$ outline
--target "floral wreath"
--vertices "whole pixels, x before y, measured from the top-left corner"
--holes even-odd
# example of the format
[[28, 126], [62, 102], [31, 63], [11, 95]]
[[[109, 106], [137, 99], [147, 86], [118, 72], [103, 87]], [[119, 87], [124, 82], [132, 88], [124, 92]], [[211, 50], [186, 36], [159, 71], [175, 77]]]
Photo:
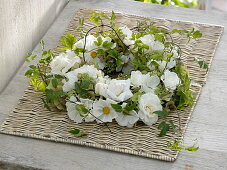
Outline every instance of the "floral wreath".
[[[200, 31], [193, 29], [191, 31], [175, 29], [171, 31], [160, 29], [155, 26], [155, 22], [149, 20], [143, 21], [138, 21], [137, 26], [132, 28], [116, 25], [115, 21], [116, 17], [114, 12], [109, 16], [104, 13], [99, 13], [94, 11], [90, 19], [95, 24], [86, 32], [84, 28], [84, 19], [79, 18], [79, 25], [77, 29], [80, 33], [78, 41], [75, 36], [69, 33], [62, 37], [60, 41], [63, 48], [57, 49], [63, 51], [56, 56], [51, 50], [44, 51], [44, 42], [41, 41], [43, 50], [41, 58], [38, 65], [30, 65], [25, 75], [30, 78], [30, 82], [33, 86], [35, 90], [43, 91], [45, 95], [42, 99], [45, 107], [50, 110], [56, 108], [59, 110], [67, 110], [68, 115], [71, 120], [77, 123], [90, 122], [105, 123], [115, 121], [121, 126], [125, 126], [131, 128], [135, 126], [136, 122], [141, 121], [146, 125], [150, 126], [156, 123], [159, 117], [166, 118], [171, 110], [183, 110], [187, 107], [193, 105], [193, 96], [190, 87], [191, 81], [186, 67], [181, 60], [181, 48], [174, 42], [172, 37], [175, 33], [188, 38], [188, 40], [200, 38], [202, 35]], [[177, 128], [170, 119], [169, 121], [163, 121], [157, 126], [160, 130], [159, 136], [163, 136], [171, 129]], [[206, 63], [195, 58], [202, 68], [207, 68]], [[35, 55], [30, 54], [26, 57], [28, 62], [35, 59]]]

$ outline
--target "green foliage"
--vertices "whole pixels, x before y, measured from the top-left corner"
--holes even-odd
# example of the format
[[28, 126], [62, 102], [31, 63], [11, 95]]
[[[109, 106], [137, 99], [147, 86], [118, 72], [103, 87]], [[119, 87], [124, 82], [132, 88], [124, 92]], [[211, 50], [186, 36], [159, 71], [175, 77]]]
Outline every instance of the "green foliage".
[[181, 80], [181, 86], [180, 84], [177, 88], [177, 91], [174, 97], [175, 99], [175, 103], [178, 109], [183, 110], [187, 106], [191, 106], [194, 102], [193, 100], [194, 98], [190, 89], [191, 82], [188, 71], [183, 63], [179, 63], [176, 67], [174, 71], [176, 72], [178, 76]]
[[143, 93], [142, 93], [138, 91], [138, 92], [133, 93], [133, 96], [131, 98], [132, 101], [136, 103], [138, 103], [139, 98], [140, 98]]
[[165, 136], [168, 131], [169, 131], [170, 127], [171, 126], [167, 123], [163, 121], [163, 122], [160, 123], [158, 127], [158, 129], [161, 129], [159, 136], [161, 137]]
[[117, 112], [122, 112], [122, 106], [118, 104], [111, 104], [112, 108]]
[[35, 90], [40, 91], [45, 91], [46, 90], [46, 86], [45, 82], [44, 82], [40, 80], [31, 78], [29, 82], [34, 88]]
[[66, 93], [62, 91], [55, 91], [51, 89], [46, 89], [45, 91], [46, 95], [46, 99], [45, 99], [48, 105], [49, 104], [54, 104], [54, 101], [57, 100], [62, 97], [66, 96]]
[[166, 118], [168, 116], [168, 112], [167, 112], [163, 110], [161, 111], [162, 110], [158, 111], [153, 112], [153, 113], [158, 115], [158, 116], [162, 118]]
[[111, 16], [106, 15], [104, 12], [99, 13], [95, 11], [93, 11], [92, 14], [91, 18], [90, 16], [90, 21], [91, 21], [97, 26], [99, 26], [103, 24], [103, 20], [106, 19], [108, 20], [110, 25], [114, 25], [114, 20], [115, 22], [116, 16], [115, 14], [112, 10]]
[[75, 129], [70, 129], [68, 132], [73, 135], [77, 137], [80, 137], [87, 136], [87, 133], [84, 132], [79, 129], [77, 129], [73, 128]]
[[208, 71], [208, 64], [202, 59], [197, 59], [195, 56], [194, 60], [199, 66], [199, 67], [203, 69], [207, 69]]
[[177, 33], [181, 35], [186, 35], [187, 38], [189, 38], [188, 42], [192, 39], [197, 39], [202, 37], [202, 33], [198, 30], [195, 31], [194, 27], [191, 31], [185, 30], [174, 29], [172, 32], [173, 33]]
[[95, 95], [93, 91], [94, 91], [94, 82], [92, 78], [86, 73], [84, 74], [80, 74], [78, 75], [79, 79], [79, 81], [77, 82], [75, 82], [75, 90], [79, 96], [79, 97], [86, 98], [91, 98], [95, 96], [93, 95]]
[[69, 33], [66, 33], [64, 37], [63, 35], [60, 39], [60, 41], [61, 45], [65, 48], [60, 48], [57, 50], [62, 50], [71, 49], [69, 50], [73, 49], [73, 47], [76, 42], [76, 37], [73, 35]]
[[[169, 120], [170, 121], [163, 121], [158, 125], [158, 129], [160, 129], [161, 130], [159, 136], [162, 137], [166, 135], [166, 134], [170, 129], [175, 130], [176, 126], [174, 125], [173, 121]], [[164, 115], [163, 113], [162, 115]]]
[[169, 100], [173, 95], [173, 93], [167, 90], [163, 84], [159, 84], [156, 88], [155, 90], [155, 94], [159, 97], [161, 101]]
[[199, 148], [200, 147], [195, 147], [194, 145], [189, 147], [181, 146], [180, 142], [176, 141], [172, 142], [169, 141], [167, 144], [167, 148], [170, 148], [176, 150], [180, 150], [178, 151], [183, 150], [188, 150], [186, 151], [196, 152]]
[[77, 104], [75, 107], [76, 109], [80, 114], [80, 116], [85, 118], [89, 113], [89, 111], [85, 106], [81, 104]]
[[30, 53], [26, 56], [26, 60], [25, 61], [29, 63], [34, 60], [36, 59], [37, 55], [32, 55], [32, 53]]
[[134, 1], [139, 1], [148, 3], [152, 3], [164, 5], [173, 6], [171, 5], [187, 8], [195, 8], [198, 4], [198, 0], [194, 0], [190, 1], [186, 0], [183, 1], [179, 0], [136, 0]]

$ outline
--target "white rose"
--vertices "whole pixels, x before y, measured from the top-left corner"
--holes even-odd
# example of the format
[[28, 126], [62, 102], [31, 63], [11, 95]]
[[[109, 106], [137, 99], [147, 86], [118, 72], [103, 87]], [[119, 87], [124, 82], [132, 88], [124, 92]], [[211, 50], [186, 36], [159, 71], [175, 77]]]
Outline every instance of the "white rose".
[[160, 81], [159, 77], [157, 76], [151, 76], [148, 74], [147, 74], [143, 75], [141, 90], [142, 91], [146, 93], [150, 92], [154, 92], [155, 88], [159, 85]]
[[131, 36], [132, 38], [132, 34], [133, 32], [126, 26], [122, 27], [119, 28], [125, 36], [125, 39], [124, 37], [123, 42], [126, 43], [124, 44], [129, 46], [134, 44], [136, 42], [134, 40], [130, 40]]
[[[88, 35], [87, 37], [86, 35], [86, 44], [85, 49], [88, 51], [90, 51], [96, 48], [97, 48], [97, 47], [94, 42], [97, 41], [97, 38], [92, 35]], [[75, 43], [73, 49], [78, 48], [84, 48], [85, 41], [85, 37], [81, 39]]]
[[161, 78], [166, 88], [172, 91], [175, 90], [177, 85], [180, 84], [180, 80], [176, 73], [175, 72], [171, 72], [168, 70], [167, 70], [163, 73], [165, 74], [161, 76]]
[[101, 95], [102, 96], [106, 96], [106, 91], [108, 87], [108, 85], [104, 83], [97, 83], [95, 86], [95, 93]]
[[131, 83], [134, 87], [138, 87], [142, 85], [143, 78], [143, 74], [139, 71], [132, 71], [131, 73], [131, 77], [130, 80], [131, 78]]
[[147, 74], [143, 74], [139, 71], [132, 71], [131, 74], [131, 84], [135, 87], [141, 87], [141, 91], [146, 92], [146, 93], [149, 92], [153, 92], [160, 82], [160, 80], [158, 76], [151, 76], [148, 72]]
[[133, 96], [132, 92], [130, 90], [130, 80], [119, 80], [113, 79], [109, 81], [108, 84], [102, 83], [97, 83], [95, 87], [95, 92], [100, 95], [104, 96], [105, 98], [109, 98], [115, 101], [121, 102], [126, 100]]
[[144, 35], [144, 36], [139, 38], [139, 40], [140, 40], [145, 44], [149, 46], [149, 49], [144, 51], [149, 52], [151, 52], [153, 50], [154, 42], [155, 44], [155, 39], [153, 35], [149, 34], [148, 35]]
[[67, 50], [66, 53], [62, 53], [58, 56], [55, 57], [50, 63], [51, 73], [54, 74], [64, 75], [70, 68], [75, 67], [73, 68], [78, 68], [80, 63], [81, 63], [81, 59], [78, 56], [77, 57], [73, 51]]
[[151, 125], [157, 122], [158, 118], [158, 115], [153, 113], [156, 111], [162, 110], [162, 104], [161, 106], [160, 101], [158, 97], [158, 96], [152, 93], [147, 93], [143, 95], [142, 95], [139, 100], [139, 110], [138, 114], [140, 118], [145, 124], [150, 125]]

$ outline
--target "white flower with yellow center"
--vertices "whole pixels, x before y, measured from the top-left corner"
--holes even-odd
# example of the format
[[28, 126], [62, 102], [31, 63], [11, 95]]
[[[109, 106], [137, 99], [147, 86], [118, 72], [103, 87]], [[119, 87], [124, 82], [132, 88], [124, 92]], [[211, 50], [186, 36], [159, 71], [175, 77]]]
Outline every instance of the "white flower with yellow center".
[[99, 69], [104, 69], [105, 65], [105, 63], [101, 60], [96, 51], [90, 51], [92, 52], [87, 52], [83, 55], [85, 56], [85, 60], [87, 63], [91, 63], [97, 66], [98, 66]]
[[165, 86], [168, 90], [173, 91], [176, 89], [177, 85], [181, 84], [180, 83], [180, 80], [176, 73], [175, 72], [171, 72], [168, 70], [167, 70], [163, 73], [165, 74], [161, 76], [161, 80], [162, 80]]
[[93, 106], [92, 113], [97, 119], [95, 120], [99, 123], [106, 122], [113, 122], [111, 121], [117, 117], [117, 113], [115, 111], [112, 107], [111, 104], [113, 104], [117, 103], [109, 99], [103, 100], [104, 99], [99, 99], [99, 100], [94, 102]]
[[64, 75], [70, 68], [78, 68], [80, 63], [81, 63], [81, 61], [80, 57], [76, 56], [76, 55], [73, 51], [69, 50], [67, 50], [66, 53], [62, 53], [54, 58], [50, 63], [51, 73], [54, 74]]
[[117, 115], [116, 120], [120, 126], [126, 126], [131, 128], [131, 126], [132, 128], [134, 124], [138, 121], [139, 117], [136, 111], [135, 110], [129, 111], [125, 109], [124, 109], [127, 104], [128, 103], [123, 103], [122, 105], [123, 111], [121, 112], [117, 112], [118, 116]]
[[[110, 42], [113, 40], [109, 37], [103, 37], [103, 36], [96, 37], [92, 35], [88, 35], [86, 38], [86, 43], [85, 48], [86, 52], [84, 53], [85, 61], [90, 64], [94, 64], [98, 66], [100, 68], [98, 69], [103, 69], [105, 66], [105, 64], [97, 53], [97, 50], [100, 49], [104, 49], [102, 45], [104, 44], [102, 44], [99, 46], [98, 47], [95, 43], [99, 37], [102, 39], [102, 42], [108, 41], [106, 42]], [[85, 37], [74, 44], [74, 49], [77, 48], [84, 48], [85, 41]], [[113, 43], [112, 47], [110, 48], [112, 49], [116, 47], [116, 43]], [[83, 53], [81, 53], [80, 56], [83, 57]]]
[[64, 92], [67, 92], [73, 90], [75, 86], [75, 82], [79, 81], [78, 80], [78, 76], [79, 72], [81, 74], [86, 73], [92, 78], [95, 80], [97, 80], [98, 77], [102, 76], [102, 72], [101, 71], [96, 69], [94, 66], [95, 65], [85, 65], [81, 67], [69, 72], [65, 74], [65, 77], [69, 80], [67, 81], [64, 80], [63, 83], [64, 83], [63, 88], [62, 86]]
[[88, 113], [86, 117], [83, 117], [80, 113], [76, 108], [76, 105], [82, 105], [87, 109], [90, 111], [91, 110], [93, 106], [93, 102], [94, 102], [93, 100], [85, 99], [80, 99], [80, 103], [76, 98], [77, 97], [71, 96], [69, 100], [69, 101], [66, 102], [66, 107], [68, 115], [70, 119], [77, 123], [79, 123], [83, 122], [84, 119], [86, 123], [87, 122], [90, 122], [95, 120], [95, 117]]
[[151, 125], [157, 122], [158, 118], [158, 115], [153, 113], [156, 111], [162, 110], [162, 104], [161, 106], [160, 101], [158, 97], [158, 96], [152, 93], [147, 93], [143, 95], [142, 95], [139, 100], [139, 110], [138, 114], [140, 118], [145, 124], [150, 125]]

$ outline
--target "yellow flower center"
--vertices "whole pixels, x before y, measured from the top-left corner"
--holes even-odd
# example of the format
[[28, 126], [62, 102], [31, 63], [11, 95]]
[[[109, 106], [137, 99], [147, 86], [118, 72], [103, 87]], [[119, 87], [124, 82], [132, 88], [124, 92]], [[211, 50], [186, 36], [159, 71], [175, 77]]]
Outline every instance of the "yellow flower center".
[[103, 114], [109, 114], [110, 112], [110, 108], [108, 107], [104, 107], [102, 111], [103, 111]]
[[90, 55], [92, 58], [96, 58], [97, 56], [97, 52], [93, 51], [90, 53]]

